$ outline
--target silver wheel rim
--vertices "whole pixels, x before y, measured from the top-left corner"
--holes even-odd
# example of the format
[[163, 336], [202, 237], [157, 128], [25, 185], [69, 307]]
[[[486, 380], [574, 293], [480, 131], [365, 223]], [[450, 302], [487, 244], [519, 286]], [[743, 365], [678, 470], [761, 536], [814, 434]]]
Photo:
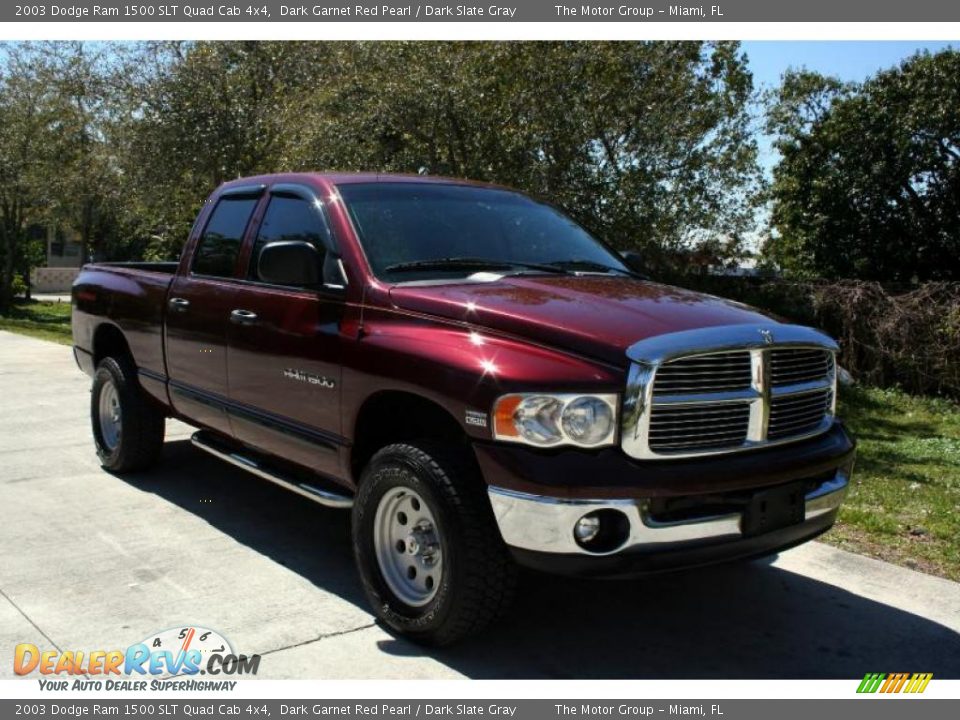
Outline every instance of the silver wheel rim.
[[117, 446], [120, 440], [122, 419], [118, 392], [112, 380], [107, 380], [100, 389], [98, 413], [101, 437], [103, 443], [107, 450], [112, 452]]
[[377, 507], [374, 524], [374, 545], [378, 563], [385, 582], [398, 599], [410, 606], [420, 607], [430, 602], [436, 594], [442, 578], [443, 562], [440, 532], [431, 510], [420, 495], [408, 488], [394, 488], [384, 494]]

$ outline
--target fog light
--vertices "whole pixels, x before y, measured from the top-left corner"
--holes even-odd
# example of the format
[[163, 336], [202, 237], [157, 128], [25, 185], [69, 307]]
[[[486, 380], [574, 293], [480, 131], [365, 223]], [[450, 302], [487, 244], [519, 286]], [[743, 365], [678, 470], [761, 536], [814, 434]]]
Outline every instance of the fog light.
[[600, 531], [600, 517], [594, 514], [589, 514], [580, 518], [575, 525], [574, 532], [576, 538], [579, 543], [589, 543], [597, 537]]
[[584, 515], [575, 524], [573, 530], [575, 542], [584, 550], [591, 553], [606, 553], [615, 551], [623, 546], [629, 538], [630, 532], [630, 522], [626, 514], [617, 509], [609, 508], [601, 508]]

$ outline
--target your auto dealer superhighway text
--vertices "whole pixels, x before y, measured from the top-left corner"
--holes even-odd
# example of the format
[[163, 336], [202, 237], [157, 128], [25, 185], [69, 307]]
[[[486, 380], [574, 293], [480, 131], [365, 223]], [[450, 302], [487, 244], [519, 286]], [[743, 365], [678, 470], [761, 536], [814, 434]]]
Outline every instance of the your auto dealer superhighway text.
[[463, 716], [468, 715], [506, 717], [513, 717], [517, 710], [516, 706], [494, 704], [479, 705], [460, 703], [462, 704], [416, 704], [403, 705], [381, 704], [332, 705], [280, 704], [280, 715], [344, 715], [403, 716], [408, 718], [422, 716]]

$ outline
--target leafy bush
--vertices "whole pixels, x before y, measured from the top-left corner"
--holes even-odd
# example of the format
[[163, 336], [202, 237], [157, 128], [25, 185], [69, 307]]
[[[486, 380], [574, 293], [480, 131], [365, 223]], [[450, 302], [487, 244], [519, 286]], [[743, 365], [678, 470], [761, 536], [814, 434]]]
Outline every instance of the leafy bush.
[[19, 274], [12, 277], [11, 292], [12, 296], [22, 296], [26, 294], [27, 285]]

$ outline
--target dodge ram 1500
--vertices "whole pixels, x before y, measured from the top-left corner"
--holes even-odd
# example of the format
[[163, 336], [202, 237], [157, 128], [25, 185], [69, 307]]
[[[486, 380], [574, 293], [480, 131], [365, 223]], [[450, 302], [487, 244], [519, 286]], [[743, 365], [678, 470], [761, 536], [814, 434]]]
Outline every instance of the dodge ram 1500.
[[649, 281], [637, 271], [635, 259], [622, 256], [549, 205], [505, 188], [455, 180], [370, 174], [290, 174], [237, 179], [218, 188], [201, 210], [177, 263], [90, 263], [73, 286], [73, 330], [76, 362], [93, 378], [90, 420], [102, 466], [116, 473], [143, 470], [159, 459], [167, 416], [197, 427], [192, 442], [200, 449], [326, 506], [352, 509], [352, 547], [371, 608], [389, 627], [423, 643], [446, 644], [482, 627], [508, 607], [518, 565], [590, 576], [625, 576], [770, 554], [811, 539], [832, 526], [850, 479], [856, 446], [835, 416], [837, 373], [835, 341], [815, 330], [779, 322], [742, 305]]

